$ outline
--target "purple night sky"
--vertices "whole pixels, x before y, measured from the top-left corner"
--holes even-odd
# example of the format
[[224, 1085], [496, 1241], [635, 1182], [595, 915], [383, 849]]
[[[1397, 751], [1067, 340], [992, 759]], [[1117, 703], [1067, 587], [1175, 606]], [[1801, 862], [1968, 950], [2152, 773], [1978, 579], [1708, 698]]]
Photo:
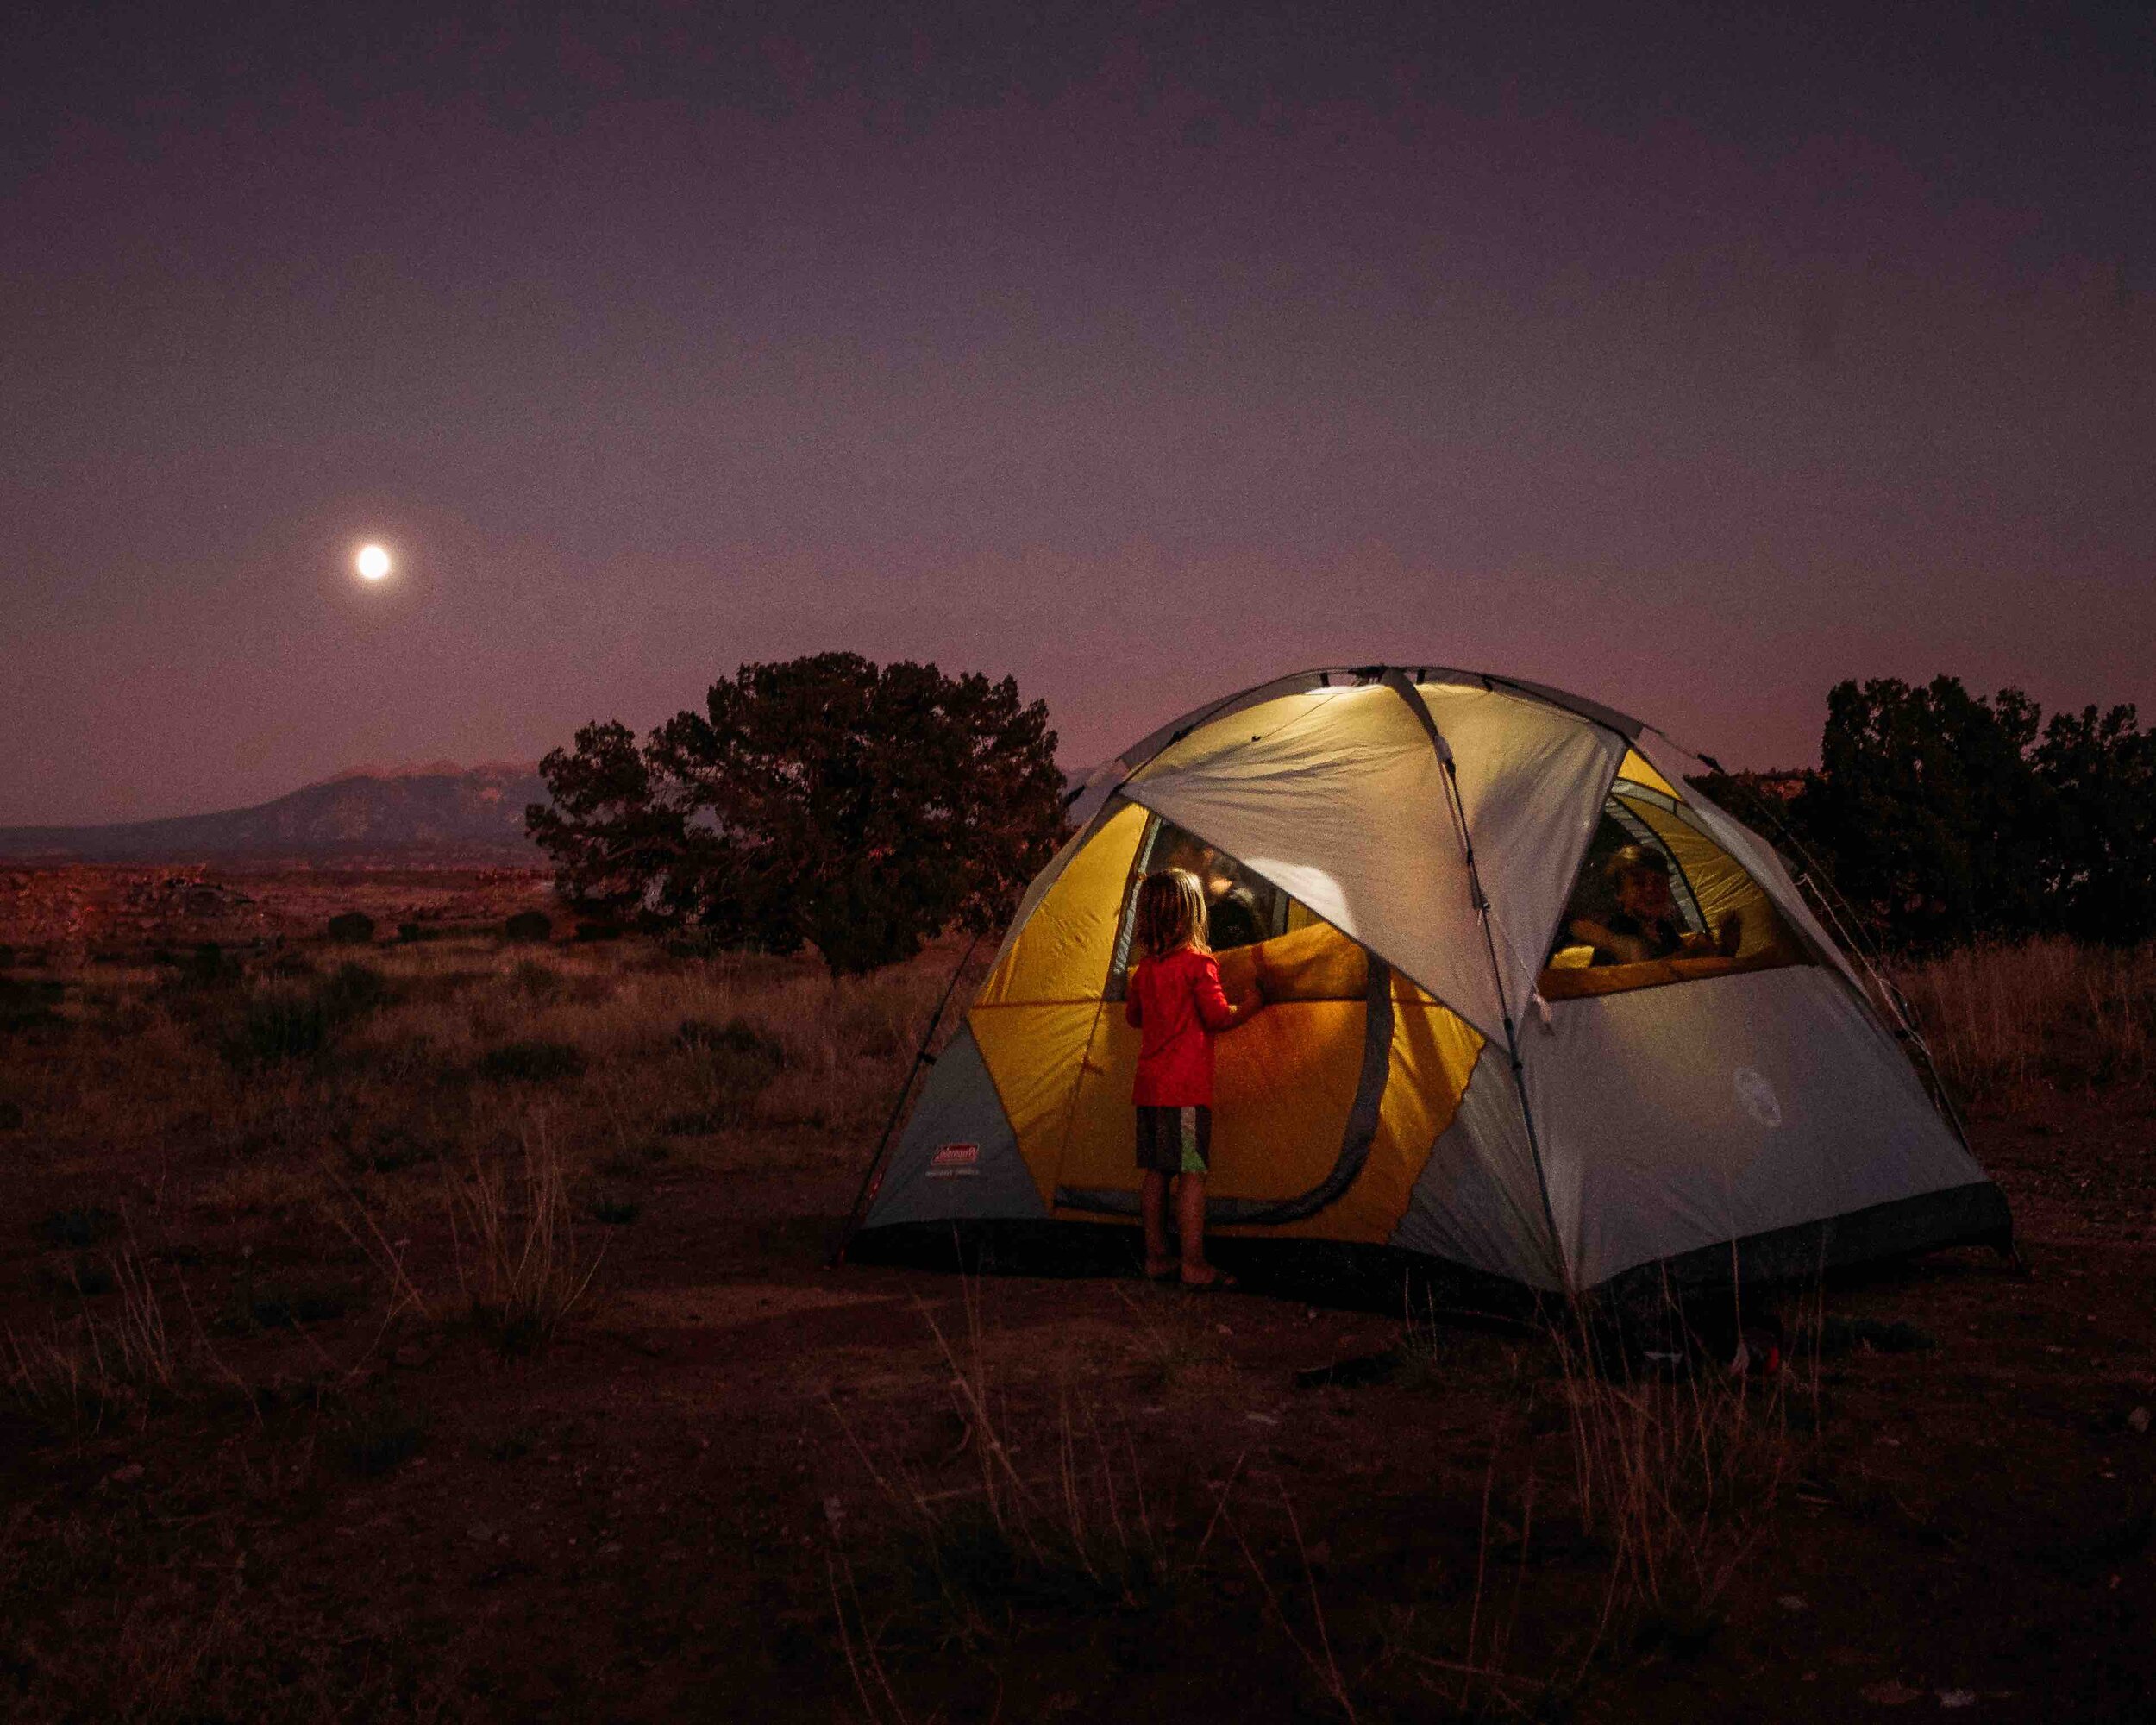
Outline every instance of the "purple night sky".
[[[2156, 700], [2156, 20], [2147, 4], [1940, 9], [1329, 7], [1196, 13], [1166, 6], [637, 8], [18, 9], [0, 29], [0, 824], [131, 819], [255, 802], [360, 760], [534, 758], [592, 717], [652, 724], [740, 662], [838, 647], [1003, 674], [1050, 702], [1068, 764], [1088, 763], [1195, 701], [1300, 664], [1390, 659], [1501, 669], [1608, 700], [1737, 765], [1812, 760], [1827, 685], [1848, 674], [2017, 682], [2046, 704]], [[398, 574], [367, 587], [350, 565], [365, 540], [390, 547]]]

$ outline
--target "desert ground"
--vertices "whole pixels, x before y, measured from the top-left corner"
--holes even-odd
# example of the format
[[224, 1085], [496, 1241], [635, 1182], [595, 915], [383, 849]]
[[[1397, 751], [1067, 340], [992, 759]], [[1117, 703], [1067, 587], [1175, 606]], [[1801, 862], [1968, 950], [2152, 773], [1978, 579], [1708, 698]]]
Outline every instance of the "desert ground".
[[[2156, 1106], [2146, 1050], [2156, 958], [2045, 946], [1960, 956], [1906, 975], [2016, 1220], [2023, 1263], [1949, 1251], [1771, 1294], [1790, 1346], [1779, 1372], [1727, 1371], [1713, 1312], [1695, 1312], [1699, 1338], [1618, 1361], [1559, 1312], [1492, 1308], [1440, 1281], [1286, 1279], [1246, 1250], [1243, 1292], [1198, 1296], [1122, 1275], [824, 1264], [828, 1247], [958, 948], [834, 990], [812, 959], [745, 958], [643, 939], [509, 941], [500, 918], [544, 900], [535, 881], [194, 875], [164, 918], [104, 913], [127, 883], [16, 871], [0, 1001], [0, 1715], [27, 1720], [593, 1719], [1009, 1720], [1255, 1719], [2147, 1719], [2156, 1691]], [[330, 944], [327, 915], [357, 906], [377, 924], [367, 944]], [[78, 908], [56, 933], [47, 911], [64, 884]]]

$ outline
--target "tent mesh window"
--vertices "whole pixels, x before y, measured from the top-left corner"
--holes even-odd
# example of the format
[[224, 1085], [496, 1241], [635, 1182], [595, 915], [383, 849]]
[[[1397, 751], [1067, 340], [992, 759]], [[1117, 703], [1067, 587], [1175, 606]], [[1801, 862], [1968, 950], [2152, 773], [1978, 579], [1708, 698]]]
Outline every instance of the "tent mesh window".
[[1153, 815], [1140, 842], [1125, 890], [1106, 999], [1123, 1000], [1133, 949], [1137, 886], [1148, 874], [1170, 868], [1183, 868], [1196, 875], [1206, 891], [1208, 904], [1207, 944], [1219, 954], [1260, 943], [1306, 925], [1314, 919], [1282, 889], [1251, 873], [1238, 862], [1170, 821]]
[[1660, 790], [1620, 778], [1608, 800], [1538, 985], [1545, 998], [1556, 1000], [1609, 994], [1818, 961], [1743, 866], [1687, 819], [1680, 803]]

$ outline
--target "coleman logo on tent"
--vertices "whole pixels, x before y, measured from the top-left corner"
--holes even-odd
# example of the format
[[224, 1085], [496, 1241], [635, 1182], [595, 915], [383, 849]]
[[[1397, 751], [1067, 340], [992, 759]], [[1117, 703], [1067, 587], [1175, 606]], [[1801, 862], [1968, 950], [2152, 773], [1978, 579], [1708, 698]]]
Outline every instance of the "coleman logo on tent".
[[946, 1144], [938, 1148], [932, 1157], [925, 1177], [933, 1179], [977, 1176], [980, 1149], [978, 1143], [953, 1142]]
[[1782, 1121], [1782, 1109], [1776, 1094], [1768, 1080], [1754, 1068], [1740, 1066], [1733, 1075], [1733, 1089], [1739, 1105], [1759, 1124], [1769, 1128], [1778, 1127]]

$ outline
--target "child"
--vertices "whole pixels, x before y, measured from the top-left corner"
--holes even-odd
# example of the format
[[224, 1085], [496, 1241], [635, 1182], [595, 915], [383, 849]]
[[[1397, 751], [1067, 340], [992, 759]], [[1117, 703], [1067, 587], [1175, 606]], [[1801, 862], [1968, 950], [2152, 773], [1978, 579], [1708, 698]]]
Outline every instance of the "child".
[[1138, 886], [1134, 933], [1144, 957], [1128, 973], [1125, 1020], [1143, 1032], [1134, 1086], [1147, 1276], [1166, 1281], [1179, 1269], [1168, 1247], [1164, 1215], [1171, 1179], [1181, 1178], [1175, 1195], [1181, 1244], [1180, 1279], [1188, 1289], [1232, 1288], [1235, 1280], [1206, 1262], [1203, 1242], [1215, 1036], [1247, 1019], [1260, 1002], [1238, 1007], [1227, 1001], [1206, 939], [1205, 892], [1194, 874], [1173, 867], [1148, 875]]

